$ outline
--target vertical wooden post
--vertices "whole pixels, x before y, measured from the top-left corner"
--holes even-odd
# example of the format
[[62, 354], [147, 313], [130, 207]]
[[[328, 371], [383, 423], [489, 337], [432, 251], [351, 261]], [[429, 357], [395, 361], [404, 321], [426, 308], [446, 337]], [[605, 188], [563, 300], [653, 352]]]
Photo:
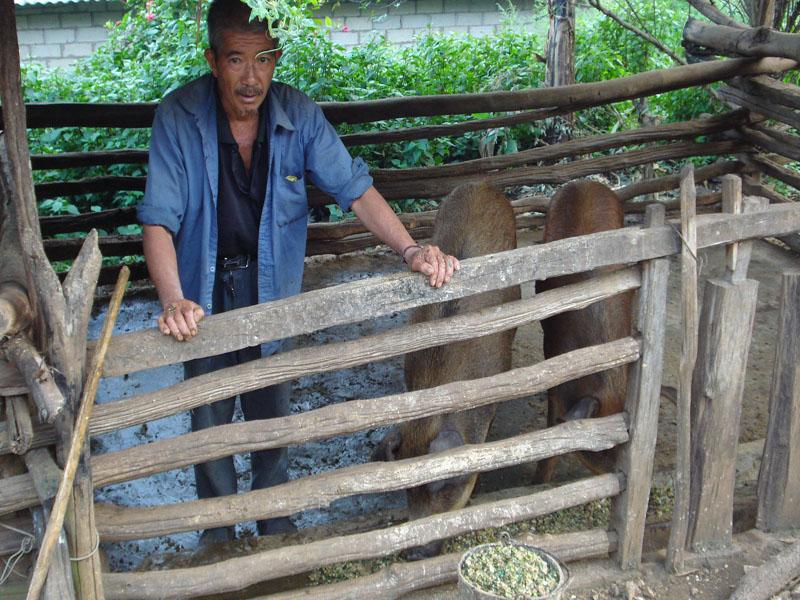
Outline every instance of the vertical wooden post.
[[[629, 370], [628, 389], [625, 409], [629, 416], [629, 442], [618, 449], [617, 467], [627, 478], [625, 490], [612, 501], [611, 526], [618, 534], [617, 562], [622, 569], [635, 569], [640, 565], [645, 524], [650, 489], [658, 421], [666, 320], [666, 302], [669, 262], [666, 257], [645, 262], [642, 266], [642, 282], [638, 295], [638, 311], [636, 327], [642, 340], [641, 357]], [[646, 208], [645, 227], [656, 227], [664, 224], [664, 209], [662, 205], [652, 204]]]
[[783, 273], [778, 334], [770, 399], [768, 431], [758, 481], [758, 502], [757, 525], [759, 529], [769, 531], [800, 526], [800, 382], [797, 377], [800, 373], [800, 273]]
[[[700, 330], [699, 360], [694, 371], [692, 390], [692, 448], [689, 530], [691, 547], [697, 550], [730, 545], [732, 534], [733, 497], [742, 395], [757, 299], [758, 282], [745, 279], [751, 242], [729, 244], [726, 250], [726, 274], [724, 280], [709, 280], [706, 286]], [[726, 176], [723, 181], [723, 208], [733, 214], [742, 213], [741, 182], [737, 176]], [[762, 203], [756, 199], [749, 199], [747, 211], [758, 210]]]
[[696, 193], [693, 165], [689, 163], [682, 168], [680, 176], [682, 253], [681, 264], [682, 342], [683, 346], [679, 369], [678, 402], [678, 429], [676, 439], [676, 461], [674, 481], [675, 497], [670, 537], [667, 552], [667, 565], [674, 573], [683, 571], [688, 526], [690, 471], [691, 428], [690, 419], [692, 374], [697, 355], [697, 284]]

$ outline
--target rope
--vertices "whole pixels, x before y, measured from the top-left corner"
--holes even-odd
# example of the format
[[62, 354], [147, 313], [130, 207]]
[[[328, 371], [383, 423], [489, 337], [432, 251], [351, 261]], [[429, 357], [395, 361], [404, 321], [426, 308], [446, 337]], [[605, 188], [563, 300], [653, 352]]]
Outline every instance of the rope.
[[0, 575], [0, 587], [7, 582], [13, 572], [22, 577], [25, 576], [13, 570], [24, 555], [30, 553], [33, 549], [35, 536], [27, 532], [1, 522], [0, 526], [17, 533], [23, 536], [20, 549], [5, 560], [5, 565]]
[[79, 562], [90, 558], [98, 552], [100, 540], [99, 532], [95, 528], [96, 541], [93, 549], [87, 554], [83, 556], [79, 557], [70, 557], [70, 561], [75, 562]]

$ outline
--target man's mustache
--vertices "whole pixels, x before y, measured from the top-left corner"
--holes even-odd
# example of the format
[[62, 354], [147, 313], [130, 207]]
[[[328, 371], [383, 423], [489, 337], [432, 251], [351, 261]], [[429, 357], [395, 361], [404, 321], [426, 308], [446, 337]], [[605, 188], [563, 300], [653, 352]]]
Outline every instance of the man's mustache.
[[235, 88], [235, 92], [239, 95], [250, 96], [259, 96], [263, 94], [263, 89], [259, 86], [242, 85]]

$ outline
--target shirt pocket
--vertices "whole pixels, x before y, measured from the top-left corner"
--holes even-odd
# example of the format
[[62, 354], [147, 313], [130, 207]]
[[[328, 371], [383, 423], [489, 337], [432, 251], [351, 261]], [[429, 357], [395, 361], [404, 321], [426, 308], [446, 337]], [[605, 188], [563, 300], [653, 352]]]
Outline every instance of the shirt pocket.
[[283, 227], [300, 220], [308, 218], [309, 211], [306, 188], [306, 180], [305, 173], [299, 169], [294, 169], [287, 165], [282, 168], [276, 182], [274, 200], [276, 207], [276, 222], [279, 227]]

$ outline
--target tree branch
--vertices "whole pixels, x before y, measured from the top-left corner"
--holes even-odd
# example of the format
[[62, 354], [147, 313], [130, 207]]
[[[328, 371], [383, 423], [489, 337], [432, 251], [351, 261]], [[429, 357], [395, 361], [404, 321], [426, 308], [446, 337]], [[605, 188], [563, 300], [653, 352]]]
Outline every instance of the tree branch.
[[600, 0], [589, 0], [590, 5], [615, 21], [621, 26], [637, 35], [670, 57], [675, 62], [682, 65], [687, 64], [686, 60], [676, 54], [661, 42], [649, 33], [630, 24], [625, 21], [620, 17], [608, 9], [601, 5]]

